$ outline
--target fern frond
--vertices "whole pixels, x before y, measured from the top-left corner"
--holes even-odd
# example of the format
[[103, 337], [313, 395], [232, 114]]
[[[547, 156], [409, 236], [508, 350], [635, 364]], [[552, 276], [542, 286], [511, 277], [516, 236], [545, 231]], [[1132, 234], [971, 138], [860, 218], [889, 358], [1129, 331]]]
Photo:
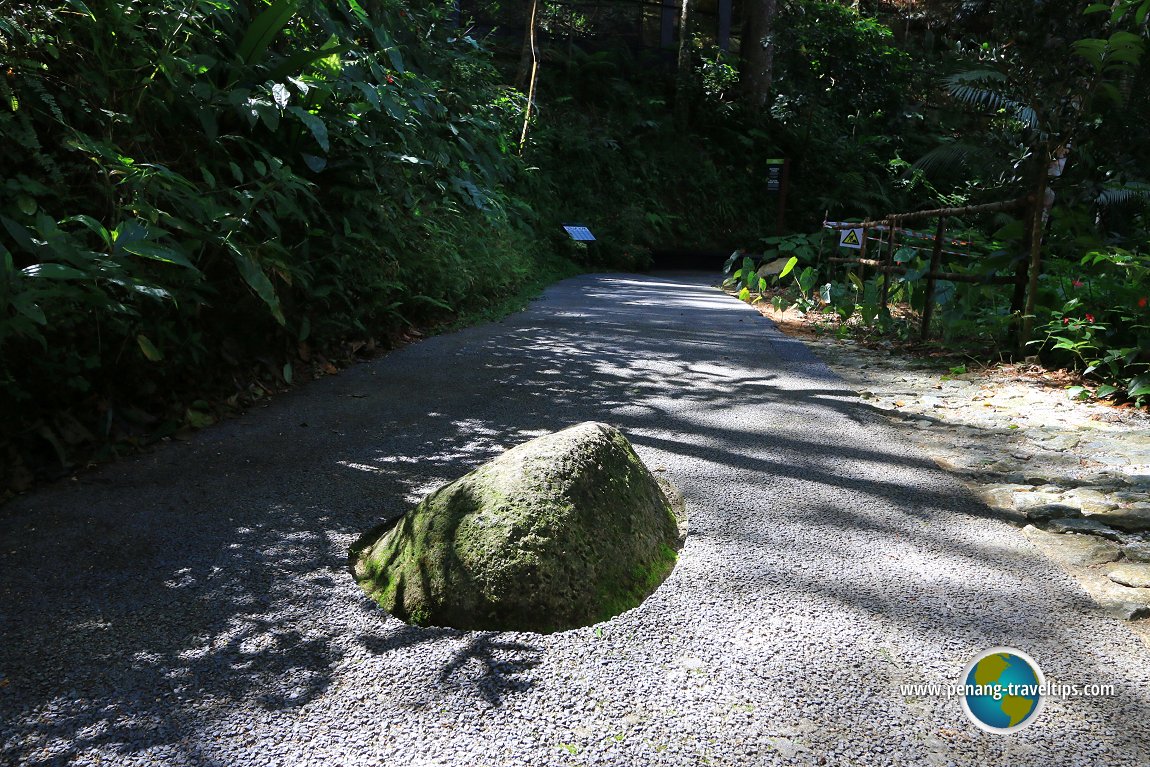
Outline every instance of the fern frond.
[[1117, 186], [1113, 186], [1102, 189], [1096, 197], [1095, 202], [1098, 206], [1104, 208], [1121, 207], [1137, 203], [1144, 204], [1150, 201], [1150, 183], [1133, 181]]
[[1017, 101], [998, 91], [965, 84], [956, 84], [948, 89], [948, 95], [962, 106], [990, 114], [1005, 113], [1022, 123], [1028, 129], [1036, 129], [1038, 124], [1037, 114], [1032, 107]]
[[912, 167], [934, 176], [945, 175], [966, 171], [983, 171], [996, 168], [1004, 162], [1001, 157], [982, 146], [959, 142], [942, 144], [929, 151], [913, 163]]
[[978, 70], [969, 70], [952, 74], [943, 79], [944, 85], [949, 89], [972, 83], [984, 84], [998, 82], [1007, 82], [1007, 77], [1002, 71], [990, 69], [980, 69]]

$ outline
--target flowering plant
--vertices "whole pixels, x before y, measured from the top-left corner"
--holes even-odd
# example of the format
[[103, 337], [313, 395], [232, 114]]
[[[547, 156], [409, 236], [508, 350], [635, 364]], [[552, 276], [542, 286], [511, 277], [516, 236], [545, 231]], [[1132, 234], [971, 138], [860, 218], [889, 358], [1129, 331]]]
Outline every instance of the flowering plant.
[[1088, 267], [1088, 273], [1074, 279], [1059, 293], [1064, 300], [1060, 308], [1051, 310], [1046, 323], [1036, 329], [1042, 334], [1030, 342], [1055, 363], [1066, 364], [1101, 382], [1094, 395], [1101, 397], [1124, 394], [1142, 404], [1150, 400], [1150, 298], [1150, 257], [1114, 247], [1087, 253], [1076, 268]]

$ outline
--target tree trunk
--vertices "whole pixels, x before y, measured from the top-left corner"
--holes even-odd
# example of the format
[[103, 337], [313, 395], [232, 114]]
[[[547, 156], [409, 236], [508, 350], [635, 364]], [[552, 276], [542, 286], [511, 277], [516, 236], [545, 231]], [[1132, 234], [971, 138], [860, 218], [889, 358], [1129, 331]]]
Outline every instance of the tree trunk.
[[690, 0], [682, 0], [681, 7], [679, 30], [679, 41], [674, 113], [676, 126], [681, 130], [686, 130], [689, 120], [689, 96], [692, 73], [691, 68], [690, 43]]
[[748, 17], [744, 32], [742, 44], [743, 65], [741, 74], [745, 100], [752, 113], [760, 114], [768, 108], [771, 90], [773, 71], [774, 45], [772, 40], [778, 0], [755, 0], [748, 9]]
[[1028, 344], [1033, 332], [1034, 316], [1042, 262], [1042, 244], [1045, 219], [1046, 192], [1050, 183], [1049, 166], [1052, 154], [1048, 142], [1040, 142], [1034, 151], [1035, 159], [1035, 180], [1030, 205], [1028, 227], [1024, 243], [1027, 248], [1027, 285], [1024, 306], [1018, 340], [1018, 356], [1025, 359]]

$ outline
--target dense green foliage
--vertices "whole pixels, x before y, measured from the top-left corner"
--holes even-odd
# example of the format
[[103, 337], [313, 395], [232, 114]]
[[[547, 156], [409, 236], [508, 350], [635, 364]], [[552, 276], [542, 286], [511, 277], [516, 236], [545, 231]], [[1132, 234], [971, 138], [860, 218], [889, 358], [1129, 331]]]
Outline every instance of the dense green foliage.
[[[895, 155], [885, 170], [876, 156], [860, 153], [852, 169], [870, 169], [864, 177], [826, 184], [839, 204], [828, 201], [824, 208], [861, 219], [890, 213], [1025, 198], [1030, 201], [1018, 210], [950, 218], [941, 271], [971, 276], [1010, 277], [1027, 261], [1035, 200], [1054, 199], [1041, 231], [1043, 260], [1034, 305], [1035, 333], [1020, 353], [1037, 354], [1051, 364], [1077, 369], [1095, 383], [1097, 396], [1119, 395], [1150, 402], [1150, 274], [1147, 270], [1147, 132], [1150, 121], [1150, 81], [1144, 49], [1149, 2], [1127, 2], [1104, 6], [1069, 0], [1032, 5], [987, 0], [936, 24], [908, 25], [901, 47], [915, 57], [917, 72], [890, 66], [876, 73], [855, 62], [861, 77], [850, 86], [865, 95], [856, 133], [838, 139], [840, 145], [889, 149]], [[797, 256], [794, 269], [782, 283], [790, 293], [775, 300], [836, 318], [840, 332], [895, 333], [907, 338], [917, 334], [916, 322], [926, 308], [922, 277], [929, 271], [930, 239], [902, 237], [893, 261], [907, 271], [891, 278], [889, 300], [912, 310], [895, 320], [879, 300], [882, 277], [869, 270], [833, 268], [824, 256], [837, 250], [830, 238]], [[1015, 287], [939, 280], [931, 335], [991, 359], [1017, 353], [1023, 314], [1013, 303]], [[840, 21], [832, 28], [851, 31], [855, 44], [839, 36], [832, 49], [847, 58], [863, 43], [874, 66], [900, 59], [884, 52], [884, 39], [867, 28], [873, 21], [859, 19], [854, 26]], [[768, 237], [760, 245], [761, 257], [729, 264], [732, 284], [756, 292], [744, 279], [787, 252]], [[851, 15], [852, 11], [832, 4], [810, 3], [824, 13]], [[1058, 158], [1067, 158], [1062, 175], [1050, 177], [1047, 168]], [[869, 88], [882, 87], [892, 94], [887, 101]], [[933, 231], [934, 219], [911, 225]], [[786, 84], [780, 84], [779, 104], [786, 104]], [[791, 21], [783, 34], [794, 36], [798, 27]], [[833, 142], [834, 132], [824, 128], [820, 133]], [[757, 287], [775, 286], [774, 276]]]
[[64, 464], [77, 443], [146, 439], [215, 417], [204, 401], [188, 409], [189, 395], [208, 390], [245, 399], [293, 378], [293, 371], [339, 339], [385, 337], [398, 327], [504, 296], [548, 268], [530, 234], [530, 211], [507, 191], [523, 169], [511, 154], [518, 97], [503, 86], [489, 58], [470, 41], [443, 33], [443, 9], [394, 3], [291, 2], [240, 4], [203, 0], [61, 2], [15, 5], [0, 18], [0, 51], [3, 55], [0, 161], [0, 257], [4, 265], [0, 309], [0, 413], [11, 467], [21, 453], [51, 450]]

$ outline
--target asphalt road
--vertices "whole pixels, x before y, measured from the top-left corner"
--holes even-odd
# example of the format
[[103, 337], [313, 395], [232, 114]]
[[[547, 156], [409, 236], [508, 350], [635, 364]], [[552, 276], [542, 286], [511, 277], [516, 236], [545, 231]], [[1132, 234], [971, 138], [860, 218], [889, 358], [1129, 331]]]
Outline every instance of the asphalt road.
[[[278, 398], [271, 405], [201, 432], [194, 439], [39, 490], [0, 511], [0, 762], [16, 765], [404, 765], [1036, 765], [1150, 765], [1150, 653], [1125, 624], [1102, 615], [1070, 579], [894, 432], [797, 342], [784, 338], [754, 310], [709, 287], [705, 276], [598, 275], [562, 281], [518, 316], [418, 343]], [[674, 573], [642, 606], [602, 624], [559, 634], [479, 633], [407, 627], [365, 600], [347, 569], [347, 549], [358, 535], [514, 443], [585, 420], [604, 420], [624, 430], [646, 462], [680, 486], [690, 513], [688, 540]], [[1033, 725], [1011, 736], [986, 733], [969, 723], [955, 698], [904, 694], [900, 684], [954, 683], [978, 652], [1004, 644], [1030, 653], [1052, 683], [1113, 685], [1112, 695], [1049, 700]]]

